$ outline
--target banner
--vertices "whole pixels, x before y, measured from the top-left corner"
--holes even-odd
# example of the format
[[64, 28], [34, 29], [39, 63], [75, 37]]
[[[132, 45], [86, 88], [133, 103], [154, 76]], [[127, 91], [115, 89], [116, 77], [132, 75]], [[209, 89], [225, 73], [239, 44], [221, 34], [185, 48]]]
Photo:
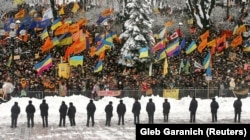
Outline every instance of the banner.
[[97, 92], [97, 95], [100, 96], [120, 96], [121, 92], [120, 90], [101, 90]]
[[61, 77], [68, 79], [70, 75], [70, 67], [68, 63], [60, 63], [62, 64], [58, 64], [58, 76]]
[[164, 89], [163, 92], [163, 97], [166, 98], [170, 98], [179, 99], [179, 89]]

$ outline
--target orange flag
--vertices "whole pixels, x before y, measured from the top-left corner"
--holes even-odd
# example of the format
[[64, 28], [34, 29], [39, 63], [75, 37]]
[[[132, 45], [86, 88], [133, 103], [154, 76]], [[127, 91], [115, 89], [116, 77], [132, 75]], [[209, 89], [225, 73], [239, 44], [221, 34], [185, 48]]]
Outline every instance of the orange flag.
[[229, 37], [233, 36], [233, 31], [231, 30], [222, 30], [222, 35], [226, 35], [226, 38], [231, 38]]
[[21, 41], [27, 42], [29, 38], [29, 35], [27, 34], [23, 35], [24, 36], [20, 35], [19, 34], [19, 38], [23, 40]]
[[208, 47], [215, 47], [216, 45], [216, 39], [212, 39], [214, 40], [209, 41], [207, 44]]
[[211, 55], [214, 55], [216, 50], [216, 46], [212, 46], [211, 49]]
[[89, 50], [89, 54], [91, 57], [95, 56], [96, 48], [95, 46], [91, 46]]
[[105, 51], [104, 51], [100, 53], [99, 58], [100, 60], [104, 60], [105, 58]]
[[70, 33], [72, 34], [78, 31], [79, 31], [79, 24], [75, 23], [75, 24], [70, 25], [69, 30]]
[[102, 17], [105, 17], [111, 15], [113, 12], [114, 11], [110, 8], [103, 10], [101, 14]]
[[201, 35], [200, 34], [200, 39], [203, 40], [207, 39], [207, 38], [209, 35], [209, 30], [206, 31], [206, 32]]
[[55, 36], [64, 34], [68, 32], [69, 32], [69, 28], [70, 28], [69, 24], [66, 23], [57, 28], [55, 32], [54, 31], [54, 35], [57, 35]]
[[64, 57], [64, 61], [67, 61], [69, 59], [70, 55], [74, 53], [74, 46], [71, 45], [71, 46], [66, 49]]
[[50, 38], [51, 37], [47, 37], [45, 42], [43, 46], [42, 47], [42, 53], [43, 53], [53, 48], [53, 43]]
[[205, 40], [201, 40], [203, 41], [199, 44], [198, 49], [198, 50], [201, 54], [203, 50], [207, 45], [207, 39], [203, 39]]
[[24, 17], [25, 15], [25, 9], [20, 10], [18, 13], [15, 14], [15, 19], [19, 19]]
[[238, 35], [237, 37], [232, 40], [231, 45], [233, 48], [237, 47], [237, 46], [242, 44], [243, 40], [241, 35]]
[[80, 40], [74, 43], [72, 46], [74, 46], [74, 54], [78, 54], [85, 50], [86, 48], [86, 39], [82, 40], [84, 41], [80, 41]]
[[78, 23], [81, 28], [84, 24], [84, 26], [87, 25], [88, 21], [86, 18], [82, 18], [84, 19], [80, 19], [77, 21], [77, 25]]
[[83, 35], [82, 28], [80, 31], [79, 29], [76, 33], [72, 34], [72, 38], [74, 42], [82, 38], [84, 38], [84, 33]]

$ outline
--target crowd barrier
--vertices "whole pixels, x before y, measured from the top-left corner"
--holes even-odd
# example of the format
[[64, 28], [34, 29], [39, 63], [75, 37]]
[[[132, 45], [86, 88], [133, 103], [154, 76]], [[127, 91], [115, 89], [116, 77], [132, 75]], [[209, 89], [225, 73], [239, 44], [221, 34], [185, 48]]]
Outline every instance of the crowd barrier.
[[[237, 92], [233, 90], [227, 89], [196, 89], [192, 88], [186, 89], [179, 89], [175, 88], [177, 89], [151, 89], [146, 91], [136, 90], [101, 90], [98, 92], [94, 92], [90, 90], [83, 91], [77, 90], [68, 90], [66, 96], [78, 95], [82, 95], [91, 98], [97, 98], [105, 96], [114, 96], [119, 98], [126, 97], [139, 98], [142, 96], [151, 96], [151, 95], [169, 98], [181, 99], [183, 97], [192, 96], [190, 97], [194, 96], [198, 98], [206, 99], [211, 98], [216, 96], [221, 97], [235, 97], [237, 96], [246, 97], [250, 94], [248, 94], [248, 89]], [[16, 91], [12, 93], [12, 96], [21, 97], [26, 97], [42, 99], [46, 96], [60, 96], [60, 95], [58, 90], [52, 91], [37, 91], [23, 90], [21, 91]]]

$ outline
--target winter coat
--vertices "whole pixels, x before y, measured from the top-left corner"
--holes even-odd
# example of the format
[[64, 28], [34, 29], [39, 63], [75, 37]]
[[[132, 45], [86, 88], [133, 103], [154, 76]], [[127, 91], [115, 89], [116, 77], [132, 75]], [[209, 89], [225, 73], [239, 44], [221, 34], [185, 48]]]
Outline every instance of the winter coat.
[[49, 107], [47, 103], [42, 103], [41, 105], [40, 103], [40, 108], [41, 116], [47, 116], [48, 115], [48, 111]]
[[110, 104], [108, 104], [105, 108], [106, 115], [112, 117], [113, 115], [113, 106]]
[[68, 106], [66, 104], [62, 104], [59, 109], [60, 115], [65, 117], [67, 113]]
[[137, 101], [135, 102], [134, 103], [132, 109], [132, 113], [136, 114], [134, 115], [139, 115], [140, 113], [141, 108], [141, 104]]
[[29, 104], [26, 108], [26, 111], [27, 115], [34, 115], [34, 114], [36, 110], [33, 104]]
[[198, 107], [198, 103], [196, 99], [192, 99], [190, 103], [189, 110], [191, 112], [196, 112], [196, 111]]
[[151, 101], [149, 102], [148, 102], [146, 106], [146, 110], [148, 114], [154, 114], [155, 110], [155, 104]]
[[120, 115], [124, 115], [126, 111], [126, 107], [124, 103], [119, 103], [117, 107], [117, 113]]
[[88, 103], [88, 104], [86, 108], [87, 110], [87, 114], [90, 115], [94, 115], [95, 111], [96, 111], [96, 107], [94, 103], [92, 102]]
[[163, 104], [163, 112], [164, 114], [168, 114], [170, 109], [170, 103], [167, 101], [166, 100]]
[[235, 100], [234, 104], [233, 104], [235, 112], [235, 113], [239, 113], [243, 110], [241, 110], [242, 104], [241, 100], [237, 99], [238, 100]]
[[76, 110], [75, 106], [71, 105], [70, 105], [68, 109], [68, 111], [67, 115], [71, 118], [75, 117], [76, 111]]
[[214, 101], [212, 101], [210, 105], [211, 111], [211, 113], [217, 113], [217, 111], [219, 107], [219, 106], [218, 102]]
[[20, 107], [17, 105], [13, 105], [11, 109], [11, 117], [17, 117], [20, 113]]

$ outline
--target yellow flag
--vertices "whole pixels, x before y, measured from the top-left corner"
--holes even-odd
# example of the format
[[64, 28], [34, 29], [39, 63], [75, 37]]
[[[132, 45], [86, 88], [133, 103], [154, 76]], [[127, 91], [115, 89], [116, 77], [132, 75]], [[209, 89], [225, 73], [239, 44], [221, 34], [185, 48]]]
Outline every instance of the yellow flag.
[[64, 15], [65, 13], [64, 12], [64, 8], [63, 5], [59, 11], [59, 15]]
[[171, 21], [169, 21], [165, 23], [165, 27], [169, 27], [173, 25], [174, 23], [172, 19]]
[[165, 76], [168, 72], [168, 61], [166, 57], [165, 59], [163, 69], [163, 75]]
[[79, 8], [80, 8], [77, 2], [74, 2], [74, 4], [72, 10], [73, 13], [76, 13]]
[[192, 18], [190, 19], [188, 19], [187, 22], [189, 25], [193, 25], [193, 21], [194, 22]]
[[18, 4], [17, 5], [24, 3], [24, 0], [14, 0], [14, 4]]
[[243, 33], [244, 32], [246, 32], [246, 27], [244, 23], [243, 25], [242, 25], [236, 29], [236, 30], [235, 34], [239, 35]]

